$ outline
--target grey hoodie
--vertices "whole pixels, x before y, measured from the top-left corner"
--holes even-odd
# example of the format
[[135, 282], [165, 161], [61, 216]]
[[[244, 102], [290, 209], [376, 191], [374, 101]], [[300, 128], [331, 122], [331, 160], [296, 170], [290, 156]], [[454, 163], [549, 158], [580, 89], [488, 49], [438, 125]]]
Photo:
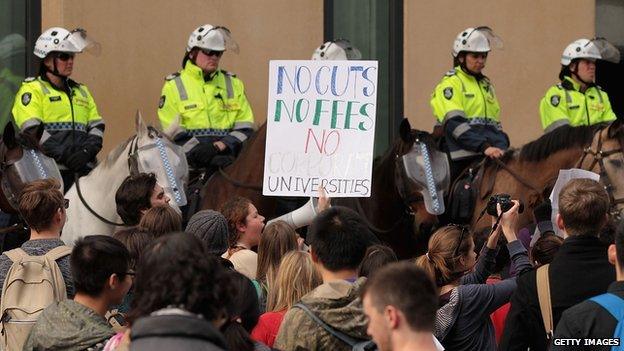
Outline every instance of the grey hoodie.
[[89, 347], [93, 350], [101, 350], [109, 338], [113, 336], [114, 332], [103, 317], [97, 314], [91, 309], [72, 300], [64, 300], [50, 306], [43, 311], [30, 333], [23, 349], [24, 351], [37, 350], [59, 350], [72, 351], [85, 350]]

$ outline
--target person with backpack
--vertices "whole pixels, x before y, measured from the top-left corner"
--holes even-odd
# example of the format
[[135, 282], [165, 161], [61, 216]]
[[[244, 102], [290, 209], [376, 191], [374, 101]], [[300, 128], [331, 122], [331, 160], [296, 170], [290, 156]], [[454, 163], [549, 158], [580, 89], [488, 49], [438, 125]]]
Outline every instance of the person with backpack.
[[587, 339], [604, 339], [616, 338], [620, 339], [620, 346], [624, 340], [624, 326], [623, 322], [624, 312], [624, 222], [620, 222], [615, 234], [615, 243], [610, 245], [608, 249], [608, 260], [616, 269], [616, 281], [610, 284], [606, 293], [586, 300], [564, 311], [555, 331], [551, 351], [566, 350], [611, 350], [613, 345], [587, 345], [583, 339], [579, 346], [564, 345], [556, 341], [564, 338]]
[[70, 265], [71, 248], [67, 247], [60, 238], [62, 228], [66, 220], [66, 208], [68, 203], [64, 200], [60, 183], [53, 179], [42, 179], [26, 184], [22, 191], [18, 200], [20, 214], [30, 228], [30, 240], [25, 242], [20, 248], [8, 251], [0, 256], [0, 284], [2, 291], [0, 298], [1, 327], [2, 333], [0, 337], [3, 350], [20, 350], [31, 328], [42, 310], [52, 303], [74, 296], [74, 287]]
[[308, 235], [311, 245], [310, 252], [312, 260], [320, 271], [323, 283], [307, 294], [285, 314], [273, 347], [283, 350], [331, 350], [336, 351], [357, 349], [364, 346], [374, 347], [367, 333], [367, 320], [363, 310], [360, 295], [361, 288], [366, 278], [357, 278], [357, 271], [369, 245], [378, 243], [377, 239], [357, 213], [345, 207], [335, 206], [321, 212], [312, 222]]
[[112, 306], [120, 304], [132, 285], [134, 272], [129, 270], [130, 260], [130, 254], [121, 242], [109, 236], [103, 235], [91, 235], [77, 241], [71, 255], [71, 266], [76, 292], [73, 300], [66, 299], [59, 302], [55, 302], [43, 311], [32, 328], [23, 348], [24, 351], [39, 350], [63, 350], [67, 351], [90, 350], [103, 350], [106, 343], [115, 333], [105, 318], [106, 313]]
[[603, 185], [596, 181], [588, 179], [573, 179], [564, 186], [559, 195], [559, 211], [555, 223], [564, 235], [564, 241], [552, 262], [533, 271], [520, 275], [517, 280], [517, 288], [511, 299], [511, 303], [499, 349], [503, 351], [513, 350], [526, 351], [528, 347], [533, 351], [546, 351], [552, 342], [552, 334], [565, 310], [593, 296], [606, 292], [608, 287], [616, 279], [614, 267], [609, 263], [606, 253], [608, 248], [598, 236], [602, 229], [608, 221], [609, 197]]

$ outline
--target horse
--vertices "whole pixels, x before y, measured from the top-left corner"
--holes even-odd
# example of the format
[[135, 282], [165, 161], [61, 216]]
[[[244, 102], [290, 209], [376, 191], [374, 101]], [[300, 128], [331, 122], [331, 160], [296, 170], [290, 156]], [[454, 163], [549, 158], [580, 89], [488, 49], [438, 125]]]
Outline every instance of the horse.
[[[69, 201], [69, 206], [67, 210], [67, 221], [64, 227], [61, 238], [70, 246], [78, 239], [88, 235], [98, 234], [111, 235], [117, 227], [124, 225], [116, 211], [115, 195], [116, 191], [127, 176], [138, 171], [155, 173], [159, 184], [166, 184], [172, 175], [180, 184], [184, 184], [188, 175], [188, 166], [181, 147], [170, 141], [169, 137], [172, 130], [178, 126], [173, 126], [162, 134], [151, 126], [146, 126], [138, 113], [135, 120], [136, 135], [128, 139], [109, 153], [106, 159], [95, 168], [86, 176], [80, 178], [68, 191], [65, 196]], [[175, 209], [180, 210], [175, 197], [184, 189], [173, 189], [163, 186], [167, 195], [171, 198], [170, 205]], [[163, 166], [162, 152], [166, 153], [171, 166], [169, 174]]]
[[[383, 242], [391, 246], [401, 258], [406, 258], [425, 251], [428, 238], [416, 233], [429, 231], [422, 228], [415, 228], [414, 213], [420, 213], [419, 218], [428, 218], [423, 202], [417, 203], [409, 201], [415, 190], [407, 188], [396, 171], [398, 158], [407, 153], [417, 140], [433, 143], [428, 133], [412, 129], [408, 120], [404, 119], [400, 126], [400, 136], [386, 153], [373, 161], [371, 196], [367, 198], [332, 198], [332, 205], [340, 205], [348, 207], [358, 212], [369, 227]], [[277, 197], [262, 196], [262, 185], [266, 136], [266, 123], [261, 126], [257, 132], [244, 146], [239, 156], [233, 163], [210, 177], [202, 189], [202, 209], [217, 209], [233, 195], [248, 197], [266, 218], [276, 217]], [[432, 223], [431, 218], [422, 223]]]
[[624, 124], [617, 120], [608, 125], [600, 126], [560, 127], [517, 149], [508, 150], [500, 162], [489, 161], [485, 167], [478, 191], [478, 195], [474, 208], [471, 226], [476, 233], [482, 231], [491, 225], [489, 217], [479, 217], [491, 194], [506, 193], [524, 204], [525, 210], [520, 216], [519, 227], [524, 228], [532, 223], [532, 209], [550, 195], [544, 191], [549, 190], [556, 180], [561, 169], [580, 168], [601, 174], [601, 180], [607, 187], [611, 200], [612, 213], [618, 215], [624, 205], [624, 186], [621, 173], [624, 166], [624, 157], [622, 153], [622, 140], [624, 140]]

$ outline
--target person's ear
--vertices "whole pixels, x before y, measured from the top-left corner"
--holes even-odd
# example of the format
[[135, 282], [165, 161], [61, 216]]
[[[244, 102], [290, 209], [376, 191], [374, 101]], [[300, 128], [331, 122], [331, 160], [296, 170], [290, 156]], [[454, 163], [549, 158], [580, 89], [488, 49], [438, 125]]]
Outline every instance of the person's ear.
[[561, 213], [557, 213], [556, 216], [556, 224], [559, 230], [565, 231], [565, 224], [561, 215], [559, 214]]
[[613, 266], [617, 265], [617, 252], [615, 243], [608, 246], [608, 260]]
[[396, 307], [389, 305], [385, 307], [384, 312], [384, 317], [386, 321], [389, 328], [392, 329], [396, 329], [399, 327], [400, 321], [400, 312]]
[[236, 224], [236, 228], [238, 232], [243, 233], [246, 231], [247, 227], [243, 222], [239, 222]]
[[313, 263], [318, 263], [318, 257], [315, 253], [312, 246], [310, 246], [309, 249], [310, 256]]
[[108, 279], [108, 287], [110, 290], [114, 290], [119, 284], [120, 283], [119, 276], [115, 273], [114, 273], [110, 275]]

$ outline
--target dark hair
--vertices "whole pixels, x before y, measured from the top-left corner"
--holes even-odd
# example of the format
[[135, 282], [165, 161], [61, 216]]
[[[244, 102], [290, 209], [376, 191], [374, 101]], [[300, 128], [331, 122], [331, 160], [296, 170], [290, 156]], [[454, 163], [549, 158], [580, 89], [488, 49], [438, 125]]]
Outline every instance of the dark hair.
[[182, 216], [174, 209], [168, 205], [163, 205], [157, 206], [148, 209], [141, 218], [138, 226], [140, 230], [151, 234], [155, 238], [161, 237], [161, 236], [175, 232], [178, 232], [182, 230]]
[[616, 231], [615, 232], [615, 238], [614, 243], [616, 246], [616, 252], [617, 264], [618, 264], [620, 268], [624, 268], [624, 221], [621, 221], [617, 227]]
[[126, 177], [118, 189], [115, 195], [116, 208], [117, 212], [125, 224], [130, 225], [137, 225], [141, 217], [141, 211], [151, 207], [150, 198], [157, 183], [156, 177], [154, 173], [141, 173]]
[[76, 293], [82, 293], [94, 297], [99, 296], [105, 287], [108, 280], [113, 273], [123, 279], [128, 271], [130, 260], [130, 254], [124, 245], [119, 241], [109, 236], [103, 235], [91, 235], [80, 239], [76, 242], [71, 255], [70, 261], [73, 281]]
[[605, 189], [601, 184], [594, 180], [588, 179], [572, 179], [562, 189], [559, 195], [559, 211], [565, 226], [568, 235], [578, 235], [585, 234], [598, 236], [602, 227], [606, 224], [606, 218], [609, 208], [609, 197]]
[[385, 245], [373, 245], [368, 248], [358, 270], [358, 277], [370, 277], [372, 273], [378, 270], [382, 267], [390, 263], [397, 262], [398, 260], [396, 255], [394, 251], [389, 247]]
[[230, 279], [222, 265], [215, 257], [207, 254], [200, 240], [192, 235], [184, 233], [175, 233], [154, 240], [144, 252], [139, 264], [134, 285], [135, 293], [128, 319], [130, 323], [155, 311], [171, 306], [179, 307], [196, 314], [201, 314], [207, 321], [215, 321], [223, 311], [222, 306], [229, 304], [232, 291]]
[[[470, 253], [471, 248], [473, 241], [473, 234], [467, 229], [453, 225], [448, 225], [437, 230], [429, 239], [427, 254], [419, 257], [416, 261], [417, 266], [424, 270], [436, 284], [439, 288], [459, 278], [465, 274], [465, 268], [459, 260]], [[463, 230], [463, 239], [460, 239], [462, 235]]]
[[219, 212], [221, 212], [228, 222], [228, 243], [230, 248], [234, 247], [238, 242], [240, 238], [240, 234], [237, 230], [237, 225], [242, 224], [246, 224], [246, 218], [249, 213], [249, 205], [253, 203], [245, 197], [235, 196], [223, 204]]
[[64, 210], [64, 201], [63, 194], [60, 189], [60, 183], [55, 179], [39, 179], [26, 184], [22, 190], [19, 197], [18, 204], [19, 213], [27, 224], [34, 230], [39, 231], [49, 229], [52, 224], [52, 220], [59, 209]]
[[260, 316], [259, 302], [257, 292], [252, 282], [246, 277], [240, 273], [233, 271], [229, 273], [236, 291], [235, 295], [227, 306], [228, 319], [221, 329], [230, 350], [254, 351], [254, 343], [249, 334], [256, 325]]
[[531, 260], [537, 262], [538, 266], [551, 263], [563, 242], [562, 238], [552, 233], [545, 233], [536, 241], [531, 249], [530, 256], [531, 254]]
[[129, 253], [130, 259], [129, 268], [135, 270], [138, 263], [144, 251], [155, 238], [149, 233], [142, 231], [135, 227], [130, 228], [123, 229], [114, 233], [112, 237], [120, 241], [125, 246]]
[[571, 75], [572, 73], [570, 69], [570, 65], [562, 65], [561, 68], [559, 75], [559, 80], [563, 82], [565, 77], [571, 77]]
[[360, 216], [354, 211], [348, 208], [340, 206], [334, 206], [320, 213], [313, 221], [310, 227], [309, 236], [312, 252], [318, 259], [325, 268], [331, 271], [338, 271], [344, 269], [357, 269], [364, 257], [367, 248], [371, 245], [378, 243], [378, 240], [368, 227]]
[[409, 262], [390, 263], [373, 274], [371, 278], [366, 282], [361, 296], [368, 296], [373, 305], [378, 312], [382, 313], [386, 306], [393, 306], [403, 313], [411, 330], [418, 332], [432, 332], [436, 316], [438, 305], [437, 289], [426, 273]]

